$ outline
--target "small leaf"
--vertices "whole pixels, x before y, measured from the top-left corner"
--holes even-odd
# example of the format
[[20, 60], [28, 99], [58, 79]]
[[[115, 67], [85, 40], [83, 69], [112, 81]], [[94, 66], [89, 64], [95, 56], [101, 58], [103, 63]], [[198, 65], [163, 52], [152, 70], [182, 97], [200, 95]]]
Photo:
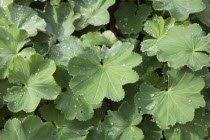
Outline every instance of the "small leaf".
[[115, 3], [115, 0], [74, 0], [75, 4], [75, 9], [76, 13], [82, 14], [81, 15], [80, 20], [76, 21], [75, 25], [77, 30], [80, 30], [84, 28], [90, 24], [96, 26], [104, 25], [108, 23], [110, 19], [110, 18], [109, 14], [107, 10], [109, 7]]
[[137, 34], [142, 31], [143, 22], [146, 21], [147, 17], [150, 15], [151, 11], [152, 11], [150, 7], [145, 5], [141, 5], [137, 6], [134, 2], [121, 2], [119, 6], [119, 7], [115, 13], [116, 23], [116, 27], [124, 34]]
[[54, 127], [51, 123], [47, 122], [48, 123], [43, 123], [39, 117], [35, 116], [28, 116], [22, 121], [19, 120], [15, 118], [7, 121], [4, 127], [4, 130], [0, 132], [0, 139], [3, 140], [55, 140], [55, 138], [53, 135], [49, 135], [54, 131]]
[[91, 118], [92, 118], [94, 112], [92, 106], [85, 101], [81, 96], [77, 96], [73, 94], [70, 90], [65, 91], [67, 92], [62, 93], [59, 97], [55, 102], [57, 104], [56, 107], [57, 109], [61, 110], [67, 120], [72, 120], [76, 118], [81, 121], [85, 121], [90, 119]]
[[108, 115], [105, 118], [104, 125], [105, 129], [105, 133], [106, 139], [111, 140], [134, 140], [142, 140], [144, 137], [142, 130], [135, 125], [137, 125], [141, 122], [142, 118], [141, 113], [140, 115], [136, 106], [132, 104], [130, 105], [126, 102], [124, 102], [120, 107], [118, 111], [108, 111]]

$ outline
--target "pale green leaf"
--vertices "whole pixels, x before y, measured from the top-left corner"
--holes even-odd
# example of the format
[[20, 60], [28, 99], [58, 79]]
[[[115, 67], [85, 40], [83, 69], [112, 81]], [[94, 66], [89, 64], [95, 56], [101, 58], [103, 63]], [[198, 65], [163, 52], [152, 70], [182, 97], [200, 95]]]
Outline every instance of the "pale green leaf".
[[184, 20], [188, 18], [189, 14], [203, 11], [206, 7], [202, 0], [154, 0], [153, 5], [154, 9], [157, 10], [168, 10], [172, 17], [179, 21]]
[[141, 122], [142, 118], [141, 114], [139, 113], [137, 108], [136, 106], [132, 104], [130, 105], [126, 102], [124, 102], [120, 107], [118, 111], [108, 111], [108, 114], [105, 118], [104, 124], [105, 130], [105, 135], [107, 140], [142, 140], [144, 137], [142, 130], [135, 125], [137, 125]]
[[200, 92], [204, 87], [205, 84], [203, 79], [199, 76], [196, 76], [193, 72], [188, 69], [184, 68], [185, 69], [178, 70], [172, 69], [167, 72], [168, 78], [168, 90], [166, 91], [161, 91], [157, 89], [152, 86], [145, 83], [141, 85], [140, 90], [141, 91], [137, 93], [135, 100], [135, 101], [139, 108], [140, 106], [143, 113], [144, 114], [152, 114], [154, 119], [159, 126], [163, 129], [165, 129], [169, 127], [169, 125], [173, 126], [176, 122], [183, 124], [189, 121], [192, 121], [194, 116], [194, 112], [196, 108], [203, 107], [205, 106], [205, 102], [202, 95], [201, 96]]
[[145, 5], [141, 5], [137, 6], [134, 2], [130, 1], [132, 2], [121, 2], [119, 6], [119, 7], [115, 13], [116, 23], [116, 27], [124, 34], [137, 34], [140, 32], [141, 32], [143, 26], [143, 22], [146, 21], [147, 17], [150, 15], [151, 11], [152, 11], [150, 7]]
[[90, 47], [93, 46], [106, 45], [104, 46], [110, 47], [115, 44], [118, 40], [113, 32], [109, 31], [106, 31], [102, 33], [98, 32], [88, 32], [88, 33], [81, 36], [82, 45], [85, 47], [90, 46]]
[[5, 23], [4, 24], [0, 24], [1, 27], [7, 26], [7, 27], [11, 24], [17, 24], [18, 26], [18, 28], [25, 30], [28, 32], [29, 36], [35, 36], [39, 30], [44, 31], [45, 31], [46, 24], [44, 20], [39, 17], [36, 11], [35, 11], [31, 8], [30, 7], [13, 4], [8, 7], [9, 8], [4, 9], [0, 7], [0, 19], [5, 21]]
[[210, 114], [203, 109], [198, 109], [200, 110], [196, 110], [195, 115], [195, 116], [194, 120], [183, 125], [179, 124], [177, 124], [173, 127], [168, 130], [164, 130], [166, 131], [164, 133], [167, 139], [168, 140], [203, 140], [205, 139], [203, 138], [208, 136], [208, 129], [207, 129], [210, 125]]
[[5, 78], [8, 74], [8, 68], [10, 64], [12, 59], [16, 56], [23, 47], [29, 40], [28, 41], [28, 36], [27, 32], [23, 30], [19, 30], [17, 26], [16, 25], [12, 25], [8, 27], [10, 28], [5, 29], [1, 28], [0, 29], [0, 33], [1, 31], [0, 38], [0, 78]]
[[7, 8], [9, 4], [13, 3], [13, 0], [0, 0], [0, 7]]
[[54, 60], [57, 65], [60, 65], [67, 66], [70, 59], [75, 56], [82, 52], [83, 48], [81, 47], [82, 43], [81, 43], [80, 39], [77, 38], [73, 36], [69, 36], [71, 37], [68, 37], [60, 43], [52, 46], [50, 50], [50, 51], [49, 55], [52, 60]]
[[50, 135], [53, 130], [54, 130], [54, 126], [50, 123], [49, 122], [45, 123], [43, 123], [39, 117], [35, 116], [29, 116], [25, 118], [21, 121], [15, 118], [7, 121], [4, 127], [4, 131], [3, 129], [0, 133], [0, 139], [3, 140], [55, 140], [55, 137], [52, 135]]
[[7, 94], [4, 99], [4, 100], [8, 102], [8, 107], [11, 111], [16, 112], [23, 110], [23, 111], [30, 112], [34, 111], [38, 105], [41, 99], [41, 98], [51, 100], [55, 100], [58, 95], [60, 91], [60, 88], [56, 83], [52, 75], [55, 71], [56, 67], [53, 61], [48, 59], [45, 60], [42, 56], [35, 54], [30, 57], [30, 61], [25, 60], [20, 56], [15, 57], [12, 62], [12, 64], [9, 69], [9, 80], [12, 84], [13, 83], [18, 85], [9, 89]]
[[40, 12], [41, 16], [45, 19], [47, 23], [47, 27], [46, 29], [49, 34], [54, 35], [54, 37], [61, 41], [65, 39], [71, 35], [74, 32], [75, 28], [73, 24], [75, 21], [75, 20], [79, 18], [79, 15], [75, 14], [73, 10], [74, 5], [73, 4], [73, 3], [68, 2], [66, 3], [62, 3], [57, 6], [49, 4], [45, 7], [44, 12]]
[[108, 23], [110, 19], [110, 16], [107, 10], [107, 9], [115, 3], [115, 0], [74, 0], [75, 4], [75, 9], [76, 13], [82, 14], [80, 18], [75, 24], [77, 30], [80, 30], [84, 28], [90, 24], [96, 26], [104, 25]]
[[100, 49], [97, 47], [86, 48], [83, 53], [71, 59], [68, 66], [69, 72], [74, 78], [70, 81], [70, 86], [73, 91], [73, 93], [79, 95], [83, 95], [85, 99], [88, 103], [94, 104], [98, 104], [106, 97], [114, 101], [121, 101], [124, 97], [124, 91], [122, 86], [128, 83], [132, 83], [136, 82], [139, 78], [138, 74], [131, 69], [141, 63], [141, 57], [137, 54], [133, 53], [132, 51], [134, 47], [129, 43], [117, 43], [110, 48], [104, 47]]
[[194, 71], [202, 69], [203, 66], [209, 66], [209, 59], [208, 55], [204, 52], [208, 52], [210, 48], [209, 46], [210, 40], [210, 34], [206, 36], [205, 37], [201, 27], [197, 24], [191, 24], [193, 25], [185, 26], [183, 25], [175, 26], [169, 29], [166, 36], [165, 36], [160, 40], [159, 40], [157, 44], [158, 48], [157, 58], [158, 56], [159, 61], [164, 62], [168, 62], [169, 67], [177, 68], [182, 67], [186, 65]]
[[146, 21], [146, 23], [144, 25], [144, 30], [148, 35], [151, 38], [143, 40], [143, 42], [141, 44], [141, 50], [142, 52], [146, 52], [148, 56], [151, 56], [156, 55], [157, 51], [158, 51], [157, 46], [157, 44], [158, 40], [162, 38], [173, 25], [174, 27], [175, 20], [173, 18], [169, 18], [165, 20], [160, 16], [155, 16], [150, 20]]
[[73, 94], [70, 90], [67, 90], [67, 91], [61, 94], [55, 102], [56, 104], [56, 108], [62, 111], [62, 112], [67, 120], [72, 120], [76, 118], [77, 119], [81, 121], [85, 121], [91, 118], [92, 118], [94, 112], [92, 106], [85, 101], [81, 96], [77, 96]]

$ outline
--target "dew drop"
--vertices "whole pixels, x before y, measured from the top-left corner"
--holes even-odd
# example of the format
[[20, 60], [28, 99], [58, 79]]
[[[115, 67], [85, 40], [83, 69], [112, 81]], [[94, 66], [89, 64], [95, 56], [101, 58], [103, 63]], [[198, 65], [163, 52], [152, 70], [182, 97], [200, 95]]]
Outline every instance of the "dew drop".
[[192, 102], [192, 100], [188, 100], [188, 102]]
[[153, 102], [148, 104], [146, 107], [147, 110], [151, 110], [155, 107], [156, 103], [154, 100]]
[[150, 97], [154, 97], [154, 94], [150, 94]]

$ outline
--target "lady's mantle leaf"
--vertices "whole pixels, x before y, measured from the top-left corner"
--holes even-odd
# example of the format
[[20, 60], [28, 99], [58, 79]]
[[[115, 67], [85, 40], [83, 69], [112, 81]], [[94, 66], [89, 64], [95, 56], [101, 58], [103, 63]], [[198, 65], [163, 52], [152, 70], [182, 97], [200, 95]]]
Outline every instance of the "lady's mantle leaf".
[[7, 8], [8, 5], [14, 2], [12, 1], [14, 0], [0, 0], [0, 7]]
[[8, 78], [11, 83], [17, 84], [17, 86], [14, 86], [8, 90], [8, 92], [4, 99], [5, 101], [9, 102], [8, 107], [11, 111], [16, 112], [23, 110], [27, 112], [31, 112], [35, 110], [39, 103], [41, 99], [42, 98], [51, 100], [55, 99], [58, 95], [60, 91], [59, 87], [56, 83], [52, 75], [55, 71], [56, 67], [53, 61], [49, 60], [45, 60], [42, 56], [36, 54], [31, 56], [29, 61], [23, 60], [25, 59], [20, 56], [18, 56], [13, 59], [11, 67], [9, 69], [9, 74]]
[[0, 139], [3, 140], [55, 140], [55, 138], [51, 133], [53, 132], [54, 128], [55, 127], [51, 124], [53, 123], [43, 123], [39, 117], [35, 116], [28, 116], [22, 121], [19, 120], [15, 118], [7, 121], [4, 127], [4, 130], [0, 132]]
[[98, 104], [106, 97], [114, 101], [121, 101], [124, 97], [124, 91], [122, 85], [129, 83], [133, 83], [137, 81], [139, 77], [137, 73], [131, 69], [140, 64], [142, 59], [139, 55], [132, 52], [134, 47], [129, 43], [118, 43], [109, 48], [103, 46], [101, 50], [96, 47], [86, 48], [83, 53], [75, 57], [70, 60], [68, 68], [69, 68], [69, 72], [74, 78], [70, 82], [70, 86], [74, 93], [74, 94], [83, 95], [87, 102], [93, 104]]
[[98, 26], [106, 24], [109, 22], [110, 18], [109, 14], [107, 10], [109, 7], [115, 3], [115, 0], [74, 0], [75, 4], [75, 11], [80, 14], [81, 14], [81, 18], [75, 23], [77, 31], [78, 30], [80, 30], [84, 28], [90, 24], [96, 26]]
[[55, 102], [57, 104], [56, 107], [57, 109], [61, 110], [64, 114], [66, 119], [68, 120], [72, 120], [76, 118], [79, 120], [84, 121], [85, 121], [91, 118], [92, 117], [94, 112], [92, 106], [85, 101], [81, 96], [77, 96], [73, 94], [69, 89], [67, 92], [62, 93], [59, 97]]
[[45, 21], [38, 16], [37, 12], [36, 12], [32, 9], [30, 7], [17, 5], [15, 3], [13, 6], [13, 4], [8, 7], [9, 8], [4, 9], [0, 7], [0, 20], [2, 20], [5, 22], [4, 24], [0, 23], [0, 26], [7, 26], [11, 24], [17, 24], [20, 29], [24, 29], [25, 30], [28, 32], [29, 36], [34, 36], [37, 34], [37, 30], [45, 31], [46, 24]]
[[196, 108], [197, 108], [205, 106], [205, 102], [202, 95], [201, 96], [200, 92], [204, 87], [205, 84], [203, 79], [201, 77], [197, 76], [192, 72], [188, 69], [184, 69], [178, 70], [173, 69], [169, 71], [168, 72], [169, 83], [168, 86], [168, 91], [161, 91], [148, 84], [142, 84], [140, 88], [140, 91], [136, 96], [135, 102], [141, 109], [144, 114], [152, 114], [157, 123], [162, 129], [166, 129], [170, 125], [174, 126], [173, 125], [177, 122], [184, 124], [185, 123], [193, 120], [195, 107]]
[[203, 140], [205, 139], [203, 138], [208, 136], [208, 128], [210, 125], [210, 114], [203, 109], [198, 109], [200, 110], [196, 110], [195, 115], [195, 116], [194, 120], [183, 125], [179, 124], [177, 124], [173, 127], [168, 130], [164, 131], [166, 132], [164, 133], [167, 139], [168, 140]]
[[138, 111], [137, 107], [134, 105], [130, 105], [126, 102], [124, 102], [121, 106], [118, 111], [108, 111], [108, 115], [105, 118], [104, 124], [105, 126], [105, 135], [107, 140], [142, 140], [144, 137], [142, 130], [135, 125], [137, 125], [141, 122], [142, 118], [141, 114]]
[[209, 28], [210, 26], [210, 13], [209, 15], [210, 11], [210, 1], [208, 0], [203, 0], [206, 5], [206, 9], [203, 11], [197, 14], [196, 14], [200, 21], [207, 25]]
[[79, 18], [79, 15], [74, 14], [73, 8], [74, 6], [72, 3], [68, 2], [66, 3], [62, 3], [57, 6], [51, 5], [52, 4], [47, 4], [43, 13], [40, 12], [41, 16], [42, 17], [46, 20], [47, 24], [47, 29], [46, 29], [48, 33], [54, 35], [55, 37], [56, 38], [61, 41], [65, 39], [69, 36], [74, 32], [75, 28], [73, 24], [75, 20]]
[[148, 20], [144, 25], [144, 31], [149, 35], [149, 39], [145, 39], [141, 44], [141, 51], [143, 52], [147, 52], [147, 55], [150, 56], [156, 55], [157, 51], [157, 44], [158, 40], [162, 38], [173, 25], [174, 27], [175, 20], [173, 18], [169, 18], [165, 20], [160, 16], [154, 16], [152, 20]]
[[79, 54], [80, 52], [81, 54], [82, 49], [81, 45], [82, 45], [81, 41], [77, 38], [73, 36], [71, 36], [69, 37], [60, 43], [52, 46], [50, 51], [50, 55], [49, 53], [51, 59], [55, 61], [56, 64], [60, 65], [67, 66], [70, 59], [75, 56]]
[[177, 19], [178, 20], [184, 20], [188, 18], [189, 14], [199, 12], [205, 9], [206, 6], [205, 5], [202, 1], [203, 0], [154, 0], [154, 1], [153, 5], [156, 10], [168, 10], [173, 18]]
[[160, 61], [164, 62], [168, 61], [168, 65], [174, 68], [178, 68], [183, 66], [186, 65], [194, 71], [202, 69], [203, 66], [209, 66], [209, 60], [210, 60], [208, 56], [205, 52], [209, 52], [210, 48], [209, 46], [210, 40], [210, 33], [206, 36], [204, 36], [204, 34], [200, 26], [196, 24], [191, 24], [193, 25], [186, 26], [182, 25], [178, 26], [174, 26], [173, 28], [170, 28], [166, 35], [160, 40], [157, 42], [158, 50], [157, 56]]
[[139, 7], [133, 2], [121, 2], [119, 8], [116, 12], [115, 14], [116, 22], [116, 27], [124, 34], [138, 34], [142, 29], [143, 23], [147, 18], [149, 15], [151, 11], [151, 9], [149, 6], [143, 5], [139, 5]]
[[26, 43], [29, 41], [27, 32], [23, 30], [19, 30], [17, 26], [16, 25], [12, 25], [8, 27], [10, 28], [5, 29], [1, 28], [0, 29], [1, 34], [0, 35], [0, 78], [5, 78], [8, 74], [8, 68], [10, 64], [12, 59], [16, 56], [25, 44]]

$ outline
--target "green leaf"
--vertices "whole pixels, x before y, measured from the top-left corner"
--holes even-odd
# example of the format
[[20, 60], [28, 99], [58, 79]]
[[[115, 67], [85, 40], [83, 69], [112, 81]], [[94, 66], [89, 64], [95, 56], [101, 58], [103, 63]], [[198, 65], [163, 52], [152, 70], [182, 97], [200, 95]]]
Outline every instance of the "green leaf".
[[202, 95], [201, 96], [200, 92], [203, 88], [205, 84], [203, 78], [199, 77], [201, 76], [196, 76], [193, 72], [188, 69], [184, 69], [178, 70], [172, 69], [167, 72], [168, 78], [168, 90], [166, 91], [161, 91], [157, 89], [152, 86], [145, 83], [141, 85], [140, 89], [140, 93], [139, 91], [136, 96], [135, 101], [138, 107], [141, 107], [143, 114], [152, 114], [157, 123], [162, 129], [166, 129], [169, 125], [173, 126], [176, 122], [183, 124], [189, 121], [192, 121], [194, 116], [194, 111], [196, 108], [203, 107], [205, 106], [205, 102]]
[[17, 26], [15, 25], [11, 25], [6, 29], [0, 28], [0, 33], [1, 31], [0, 38], [0, 78], [5, 78], [8, 74], [8, 68], [12, 60], [19, 52], [23, 47], [29, 40], [28, 41], [28, 36], [27, 32], [23, 30], [19, 30]]
[[4, 26], [8, 27], [11, 24], [17, 24], [20, 29], [26, 30], [30, 37], [31, 36], [35, 36], [39, 30], [44, 31], [45, 31], [46, 24], [44, 20], [39, 17], [36, 11], [35, 11], [31, 8], [30, 7], [13, 4], [6, 9], [2, 9], [0, 6], [0, 20], [4, 20], [5, 22], [2, 26], [0, 23], [0, 27], [1, 26], [5, 27]]
[[55, 132], [55, 134], [58, 140], [83, 140], [85, 139], [87, 134], [88, 134], [88, 130], [92, 128], [92, 124], [95, 124], [96, 122], [95, 120], [87, 121], [80, 121], [76, 120], [70, 121], [65, 120], [64, 116], [57, 110], [55, 108], [53, 104], [49, 104], [41, 107], [41, 113], [42, 117], [43, 117], [49, 121], [53, 121], [56, 124], [57, 128]]
[[83, 53], [73, 58], [69, 62], [69, 73], [74, 77], [70, 82], [70, 86], [73, 91], [73, 93], [79, 95], [83, 95], [86, 101], [91, 104], [98, 104], [106, 97], [114, 101], [121, 101], [124, 97], [124, 91], [122, 85], [129, 83], [134, 83], [139, 79], [138, 74], [131, 69], [141, 63], [141, 57], [137, 54], [133, 53], [132, 51], [134, 47], [129, 43], [118, 43], [109, 48], [103, 46], [100, 50], [98, 47], [86, 48]]
[[210, 60], [208, 56], [205, 52], [209, 52], [210, 34], [209, 34], [205, 37], [204, 34], [201, 28], [198, 24], [191, 24], [193, 25], [185, 26], [183, 25], [175, 26], [168, 31], [166, 36], [165, 36], [160, 40], [159, 40], [157, 44], [158, 48], [157, 58], [158, 56], [159, 61], [164, 62], [168, 62], [169, 67], [177, 68], [182, 67], [186, 65], [194, 71], [202, 69], [203, 66], [209, 66], [209, 60]]
[[71, 78], [71, 77], [68, 72], [65, 68], [61, 66], [57, 66], [56, 69], [55, 73], [53, 75], [58, 85], [62, 88], [68, 88], [69, 86], [69, 82]]
[[95, 46], [104, 45], [108, 47], [110, 47], [115, 44], [118, 40], [114, 34], [114, 33], [110, 31], [106, 31], [102, 33], [98, 32], [88, 32], [88, 33], [81, 36], [82, 45], [85, 47], [90, 46], [88, 47]]
[[210, 1], [208, 0], [203, 0], [204, 4], [205, 2], [206, 7], [207, 8], [203, 11], [195, 15], [199, 18], [199, 20], [205, 24], [209, 27], [210, 27], [210, 13], [209, 15], [210, 11]]
[[156, 123], [150, 120], [150, 116], [149, 118], [148, 116], [143, 119], [145, 120], [140, 123], [140, 127], [142, 130], [145, 137], [144, 136], [144, 140], [160, 140], [162, 137], [162, 130], [158, 127]]
[[115, 3], [115, 0], [74, 0], [75, 4], [75, 9], [76, 13], [82, 14], [80, 18], [75, 24], [77, 30], [80, 30], [84, 28], [90, 24], [96, 26], [104, 25], [108, 23], [110, 19], [109, 13], [108, 13], [107, 9]]
[[124, 102], [121, 106], [118, 111], [108, 111], [108, 115], [105, 118], [104, 124], [105, 126], [105, 133], [106, 139], [111, 140], [142, 140], [144, 137], [142, 130], [135, 125], [137, 125], [141, 122], [142, 118], [141, 114], [138, 111], [137, 107], [134, 105], [130, 105], [126, 102]]
[[41, 98], [51, 100], [55, 100], [58, 95], [60, 91], [60, 88], [56, 83], [52, 75], [55, 71], [56, 67], [53, 61], [52, 61], [48, 59], [44, 60], [45, 59], [41, 56], [36, 54], [30, 57], [30, 61], [25, 60], [20, 56], [18, 56], [13, 59], [11, 67], [9, 69], [9, 81], [12, 83], [17, 84], [17, 86], [14, 86], [8, 90], [8, 92], [4, 99], [5, 101], [9, 102], [8, 107], [11, 111], [16, 112], [23, 110], [23, 111], [27, 112], [31, 112], [35, 110], [39, 103], [41, 99]]
[[12, 1], [14, 0], [0, 0], [0, 7], [7, 8], [8, 6], [9, 5], [14, 2]]
[[57, 65], [67, 66], [70, 59], [75, 56], [82, 52], [83, 48], [81, 47], [82, 43], [81, 43], [80, 39], [77, 38], [73, 36], [69, 36], [71, 37], [68, 37], [60, 43], [52, 46], [50, 50], [50, 51], [49, 55], [52, 60], [54, 60]]
[[154, 9], [157, 10], [168, 10], [172, 17], [180, 21], [184, 20], [188, 18], [189, 14], [203, 11], [204, 10], [206, 6], [205, 5], [202, 1], [202, 0], [170, 0], [154, 0], [153, 5]]
[[0, 108], [2, 108], [4, 104], [3, 97], [3, 95], [4, 97], [6, 93], [8, 88], [10, 88], [14, 85], [12, 84], [10, 84], [8, 80], [0, 80]]
[[73, 94], [70, 90], [67, 90], [67, 91], [61, 94], [55, 102], [57, 104], [56, 107], [57, 109], [61, 110], [67, 120], [72, 120], [76, 118], [77, 119], [81, 121], [85, 121], [90, 119], [91, 118], [92, 118], [94, 112], [92, 106], [85, 101], [81, 96], [77, 96]]
[[150, 7], [146, 5], [141, 5], [137, 6], [134, 2], [121, 2], [119, 6], [119, 7], [115, 13], [116, 23], [116, 27], [124, 34], [137, 34], [142, 31], [143, 22], [146, 21], [147, 17], [150, 15], [151, 11], [152, 11]]
[[174, 27], [175, 20], [173, 18], [169, 18], [165, 20], [160, 16], [155, 16], [150, 20], [146, 21], [146, 23], [144, 25], [144, 30], [148, 35], [149, 39], [146, 39], [141, 42], [141, 50], [142, 52], [146, 52], [148, 56], [151, 56], [156, 55], [157, 51], [157, 44], [158, 40], [160, 40], [167, 32], [173, 25]]
[[208, 136], [208, 129], [207, 129], [210, 125], [210, 114], [203, 109], [198, 109], [200, 110], [196, 110], [195, 115], [195, 116], [194, 120], [183, 125], [179, 124], [177, 124], [173, 127], [168, 130], [164, 131], [166, 132], [164, 133], [167, 139], [168, 140], [204, 140], [204, 137]]
[[7, 121], [4, 127], [4, 130], [0, 132], [0, 139], [3, 140], [55, 140], [55, 137], [51, 136], [53, 135], [49, 135], [53, 132], [54, 127], [51, 123], [47, 122], [48, 123], [43, 123], [39, 117], [35, 116], [29, 116], [25, 118], [23, 119], [25, 120], [21, 121], [15, 118]]
[[49, 4], [46, 5], [44, 12], [40, 12], [41, 17], [42, 17], [46, 20], [47, 24], [47, 32], [52, 35], [60, 41], [64, 40], [65, 39], [71, 35], [74, 32], [75, 28], [73, 24], [75, 21], [75, 20], [79, 18], [79, 15], [75, 14], [73, 10], [74, 5], [73, 4], [73, 3], [68, 2], [66, 3], [62, 3], [57, 6], [56, 6]]

